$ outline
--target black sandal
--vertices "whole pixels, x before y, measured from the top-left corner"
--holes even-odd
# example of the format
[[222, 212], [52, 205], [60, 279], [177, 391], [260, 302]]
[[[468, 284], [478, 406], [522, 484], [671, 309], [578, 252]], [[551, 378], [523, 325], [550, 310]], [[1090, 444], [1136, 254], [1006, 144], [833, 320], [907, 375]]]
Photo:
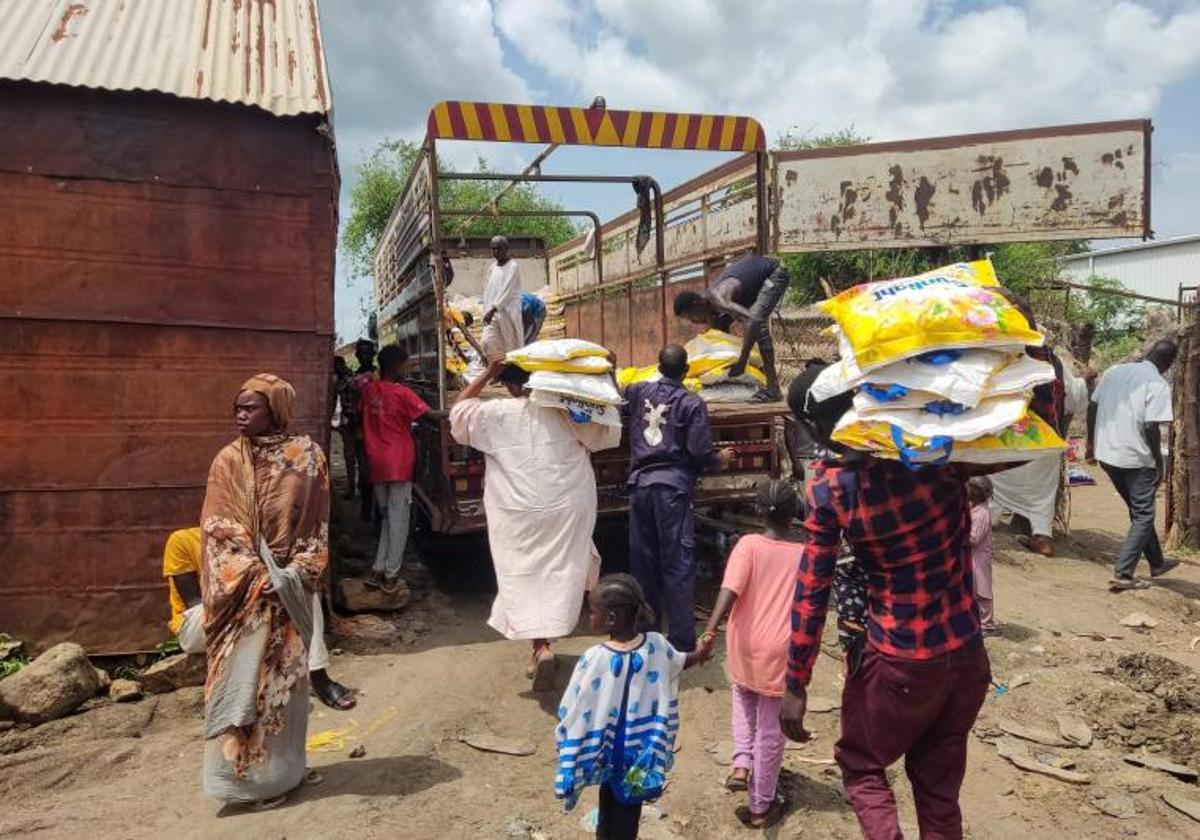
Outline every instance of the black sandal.
[[778, 402], [782, 400], [782, 393], [778, 391], [771, 391], [767, 389], [761, 389], [750, 397], [749, 402], [758, 404]]
[[314, 689], [313, 693], [325, 706], [338, 711], [347, 711], [356, 707], [356, 699], [353, 692], [335, 681], [331, 680], [320, 689]]

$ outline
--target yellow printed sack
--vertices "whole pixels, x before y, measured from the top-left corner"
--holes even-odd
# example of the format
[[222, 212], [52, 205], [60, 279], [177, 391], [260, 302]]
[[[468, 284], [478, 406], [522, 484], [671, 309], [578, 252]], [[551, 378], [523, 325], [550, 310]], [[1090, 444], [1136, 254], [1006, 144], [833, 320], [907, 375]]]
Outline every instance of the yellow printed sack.
[[833, 440], [853, 449], [870, 452], [881, 457], [900, 460], [910, 466], [933, 465], [954, 462], [989, 464], [1026, 461], [1043, 454], [1066, 449], [1066, 445], [1060, 436], [1034, 412], [1027, 411], [1021, 419], [999, 432], [967, 441], [954, 439], [947, 436], [923, 437], [907, 433], [894, 424], [861, 418], [853, 409], [845, 414], [832, 434]]
[[[616, 379], [619, 389], [623, 391], [633, 384], [640, 382], [655, 382], [662, 378], [656, 364], [643, 367], [628, 367], [617, 370]], [[691, 377], [686, 377], [683, 382], [684, 388], [693, 393], [698, 393], [702, 386], [699, 380]]]
[[[689, 340], [685, 345], [689, 361], [689, 376], [698, 377], [714, 368], [723, 366], [727, 367], [739, 357], [743, 341], [736, 336], [716, 329], [709, 329]], [[748, 365], [761, 369], [763, 361], [757, 349], [753, 348], [748, 359]]]
[[695, 373], [691, 371], [699, 383], [706, 386], [720, 383], [725, 381], [742, 382], [749, 384], [750, 379], [760, 387], [765, 387], [767, 379], [764, 373], [756, 367], [751, 365], [747, 366], [743, 375], [736, 380], [729, 380], [728, 372], [733, 363], [730, 359], [713, 366], [701, 373]]
[[817, 305], [835, 319], [849, 346], [858, 369], [863, 372], [933, 350], [948, 348], [1042, 346], [1043, 338], [1001, 292], [991, 261], [987, 259], [942, 267], [917, 276], [859, 284]]
[[520, 367], [529, 372], [540, 371], [550, 371], [564, 373], [589, 374], [606, 374], [612, 369], [612, 365], [606, 357], [591, 355], [589, 356], [580, 356], [564, 360], [554, 361], [535, 359], [529, 359], [518, 363]]
[[534, 364], [565, 361], [590, 356], [605, 358], [608, 356], [608, 350], [598, 344], [580, 339], [566, 338], [541, 341], [537, 341], [518, 349], [509, 352], [506, 357], [506, 361], [530, 371], [537, 369], [529, 366]]

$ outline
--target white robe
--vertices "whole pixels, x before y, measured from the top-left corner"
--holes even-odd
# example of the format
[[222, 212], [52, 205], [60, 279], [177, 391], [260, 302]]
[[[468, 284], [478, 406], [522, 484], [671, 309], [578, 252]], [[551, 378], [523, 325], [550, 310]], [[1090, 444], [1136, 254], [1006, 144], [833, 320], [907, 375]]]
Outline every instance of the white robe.
[[481, 343], [488, 356], [503, 354], [522, 347], [524, 332], [521, 313], [521, 285], [520, 270], [516, 260], [510, 258], [508, 262], [502, 266], [493, 261], [490, 267], [481, 303], [485, 314], [494, 307], [495, 313], [490, 324], [484, 326]]
[[586, 587], [595, 579], [599, 559], [592, 542], [597, 513], [597, 491], [590, 453], [619, 445], [621, 427], [572, 423], [563, 411], [531, 403], [527, 398], [467, 399], [454, 405], [450, 412], [451, 433], [458, 443], [473, 447], [485, 455], [484, 501], [490, 547], [499, 588], [488, 624], [509, 639], [554, 639], [569, 635], [576, 627]]
[[[1029, 521], [1033, 535], [1052, 536], [1063, 454], [1057, 452], [1033, 460], [1023, 465], [991, 476], [994, 507], [1004, 509], [1024, 517]], [[1065, 413], [1071, 417], [1086, 410], [1087, 402], [1086, 384], [1064, 366]]]

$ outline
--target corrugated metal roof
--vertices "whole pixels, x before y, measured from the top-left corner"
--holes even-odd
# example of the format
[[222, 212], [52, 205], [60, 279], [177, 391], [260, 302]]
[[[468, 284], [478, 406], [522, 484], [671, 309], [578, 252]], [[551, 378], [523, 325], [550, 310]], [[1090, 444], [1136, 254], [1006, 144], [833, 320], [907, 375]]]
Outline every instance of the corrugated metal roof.
[[1166, 239], [1140, 242], [1060, 257], [1058, 262], [1065, 263], [1080, 262], [1113, 254], [1152, 249], [1160, 249], [1200, 241], [1200, 234], [1190, 234]]
[[0, 0], [0, 77], [108, 90], [152, 90], [189, 98], [252, 104], [280, 116], [307, 113], [328, 114], [331, 104], [316, 0], [23, 0]]

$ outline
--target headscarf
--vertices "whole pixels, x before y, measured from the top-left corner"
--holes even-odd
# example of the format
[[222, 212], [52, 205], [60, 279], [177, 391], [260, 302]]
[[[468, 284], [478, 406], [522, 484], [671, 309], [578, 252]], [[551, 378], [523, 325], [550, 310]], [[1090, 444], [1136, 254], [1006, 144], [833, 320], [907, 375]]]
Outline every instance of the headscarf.
[[295, 391], [292, 385], [285, 380], [275, 375], [267, 373], [261, 373], [244, 382], [239, 392], [252, 391], [263, 395], [266, 400], [276, 428], [280, 432], [286, 432], [291, 418], [295, 400]]

